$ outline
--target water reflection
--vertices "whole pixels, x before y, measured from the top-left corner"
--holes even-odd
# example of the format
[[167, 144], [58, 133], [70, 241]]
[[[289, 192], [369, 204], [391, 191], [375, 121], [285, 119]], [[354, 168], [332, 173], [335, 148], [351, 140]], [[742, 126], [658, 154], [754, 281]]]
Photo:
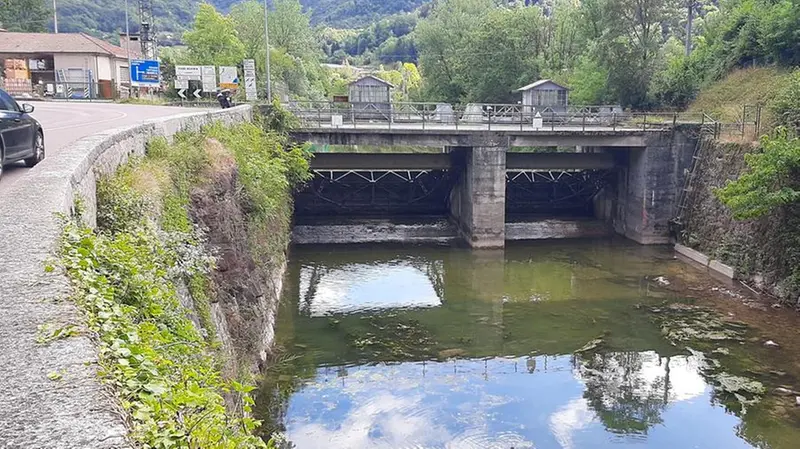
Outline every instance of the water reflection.
[[[404, 447], [457, 448], [546, 448], [611, 447], [623, 442], [632, 447], [712, 447], [741, 448], [750, 447], [732, 432], [738, 420], [709, 402], [710, 391], [698, 373], [692, 355], [663, 359], [653, 352], [639, 353], [620, 353], [584, 360], [571, 356], [547, 356], [450, 361], [350, 367], [345, 377], [335, 368], [323, 368], [292, 397], [288, 411], [287, 435], [300, 448], [340, 447], [345, 448], [400, 448]], [[686, 426], [691, 427], [692, 416], [703, 416], [703, 435], [685, 433]], [[669, 413], [669, 425], [684, 430], [665, 433], [664, 423]], [[668, 411], [686, 407], [693, 413], [682, 416]]]
[[[676, 264], [665, 251], [632, 245], [600, 243], [519, 246], [505, 251], [478, 252], [447, 248], [307, 248], [293, 253], [277, 330], [277, 340], [294, 359], [268, 375], [258, 400], [267, 431], [282, 430], [298, 448], [612, 448], [621, 444], [639, 448], [756, 448], [742, 437], [742, 413], [730, 413], [704, 375], [701, 354], [674, 347], [663, 338], [646, 306], [662, 302], [668, 295], [648, 280], [659, 275], [673, 276]], [[601, 346], [585, 351], [580, 349], [592, 340], [603, 341]], [[758, 447], [792, 448], [758, 443]]]

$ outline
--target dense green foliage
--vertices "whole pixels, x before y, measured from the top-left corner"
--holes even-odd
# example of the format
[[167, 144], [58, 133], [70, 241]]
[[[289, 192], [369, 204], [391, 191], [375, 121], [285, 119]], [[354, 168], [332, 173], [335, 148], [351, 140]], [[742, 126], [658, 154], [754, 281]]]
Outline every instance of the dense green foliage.
[[373, 0], [354, 1], [328, 0], [302, 0], [303, 6], [311, 11], [311, 18], [314, 23], [322, 23], [341, 28], [350, 28], [363, 27], [384, 17], [397, 13], [410, 12], [429, 0], [393, 0], [389, 1]]
[[221, 66], [228, 66], [240, 64], [245, 55], [245, 48], [238, 36], [233, 21], [219, 13], [210, 4], [201, 4], [194, 21], [194, 25], [192, 29], [184, 33], [183, 38], [189, 50], [189, 61], [195, 64], [213, 64]]
[[43, 32], [47, 30], [48, 26], [52, 21], [52, 14], [46, 5], [45, 0], [0, 0], [0, 28], [15, 32]]
[[345, 61], [355, 65], [367, 65], [379, 63], [404, 62], [416, 62], [417, 54], [414, 38], [412, 33], [416, 26], [419, 17], [415, 12], [390, 16], [373, 23], [369, 26], [360, 30], [325, 28], [319, 38], [323, 50], [329, 63], [341, 63]]
[[730, 182], [716, 192], [719, 199], [732, 209], [736, 219], [744, 219], [760, 217], [779, 207], [794, 204], [800, 202], [800, 139], [784, 130], [777, 132], [775, 136], [762, 138], [760, 151], [745, 155], [749, 170], [734, 181]]
[[419, 21], [413, 35], [426, 90], [429, 98], [453, 101], [509, 101], [515, 98], [513, 90], [537, 79], [550, 78], [574, 87], [573, 104], [611, 102], [634, 107], [684, 107], [705, 87], [735, 68], [760, 64], [797, 65], [800, 45], [800, 8], [795, 0], [733, 0], [722, 2], [695, 2], [692, 9], [693, 23], [692, 54], [686, 57], [686, 26], [688, 11], [684, 2], [677, 0], [587, 0], [580, 2], [564, 0], [526, 7], [516, 4], [501, 6], [490, 0], [444, 0], [434, 4], [429, 15]]
[[769, 105], [776, 122], [779, 126], [783, 126], [796, 131], [800, 131], [800, 68], [788, 76], [782, 88], [778, 90], [776, 97], [772, 99]]
[[[61, 245], [61, 262], [75, 288], [74, 299], [87, 316], [88, 326], [97, 337], [102, 378], [111, 385], [131, 424], [131, 439], [143, 448], [231, 448], [266, 447], [253, 433], [259, 423], [249, 416], [253, 400], [247, 394], [253, 388], [221, 377], [213, 330], [207, 310], [212, 293], [207, 276], [215, 262], [204, 247], [202, 234], [192, 225], [188, 213], [190, 188], [203, 182], [219, 156], [207, 148], [206, 136], [223, 139], [236, 159], [245, 196], [253, 209], [253, 220], [258, 221], [287, 206], [290, 186], [305, 179], [308, 166], [303, 150], [294, 147], [284, 150], [285, 138], [279, 134], [266, 132], [256, 125], [246, 124], [229, 129], [217, 124], [207, 128], [204, 135], [180, 135], [172, 146], [162, 140], [150, 143], [146, 159], [133, 161], [113, 176], [100, 182], [98, 189], [98, 232], [73, 222], [66, 224]], [[189, 318], [178, 297], [177, 286], [184, 281], [188, 286], [203, 328], [198, 328]], [[235, 409], [227, 408], [222, 394], [234, 397]]]
[[[208, 4], [202, 4], [192, 28], [184, 34], [186, 49], [168, 49], [162, 53], [162, 73], [167, 81], [172, 79], [175, 64], [204, 64], [240, 66], [243, 59], [248, 58], [256, 60], [257, 80], [264, 80], [266, 69], [264, 15], [263, 4], [250, 0], [235, 5], [227, 17]], [[319, 62], [322, 56], [310, 26], [309, 16], [303, 12], [297, 0], [276, 0], [269, 16], [270, 38], [270, 70], [274, 95], [310, 99], [321, 99], [328, 91], [329, 79]], [[260, 96], [265, 96], [266, 85], [259, 82]]]

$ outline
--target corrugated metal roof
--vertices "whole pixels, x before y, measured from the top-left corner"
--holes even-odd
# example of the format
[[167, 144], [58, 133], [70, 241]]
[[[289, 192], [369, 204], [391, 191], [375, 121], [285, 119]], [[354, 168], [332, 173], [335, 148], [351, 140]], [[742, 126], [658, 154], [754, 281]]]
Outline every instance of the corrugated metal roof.
[[[68, 53], [101, 54], [123, 58], [127, 58], [127, 51], [120, 47], [83, 33], [60, 33], [56, 34], [46, 33], [31, 33], [1, 32], [0, 37], [0, 53], [38, 54], [45, 53]], [[131, 51], [131, 57], [139, 57], [138, 52]]]
[[386, 81], [373, 75], [367, 75], [349, 83], [348, 85], [356, 84], [357, 83], [365, 79], [371, 78], [392, 88], [396, 88], [393, 84]]
[[551, 83], [559, 87], [564, 89], [569, 90], [568, 88], [557, 83], [549, 79], [542, 79], [530, 84], [520, 88], [516, 90], [519, 91], [524, 91], [529, 90], [547, 83]]

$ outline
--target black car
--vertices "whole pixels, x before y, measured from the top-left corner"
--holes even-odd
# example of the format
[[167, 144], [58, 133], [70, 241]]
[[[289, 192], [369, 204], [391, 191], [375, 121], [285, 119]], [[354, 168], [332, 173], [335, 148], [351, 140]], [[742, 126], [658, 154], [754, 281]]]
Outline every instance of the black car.
[[3, 166], [23, 160], [27, 167], [33, 167], [44, 159], [45, 155], [44, 138], [43, 130], [39, 122], [29, 115], [34, 109], [33, 105], [26, 104], [20, 105], [6, 92], [0, 89], [0, 178], [2, 178]]

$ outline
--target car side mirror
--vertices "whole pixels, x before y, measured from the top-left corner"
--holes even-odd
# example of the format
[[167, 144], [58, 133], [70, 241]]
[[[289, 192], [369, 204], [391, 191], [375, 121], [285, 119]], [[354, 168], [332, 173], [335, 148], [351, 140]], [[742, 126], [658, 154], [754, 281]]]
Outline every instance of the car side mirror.
[[22, 111], [25, 113], [32, 113], [34, 110], [34, 106], [26, 103], [24, 104], [22, 104]]

